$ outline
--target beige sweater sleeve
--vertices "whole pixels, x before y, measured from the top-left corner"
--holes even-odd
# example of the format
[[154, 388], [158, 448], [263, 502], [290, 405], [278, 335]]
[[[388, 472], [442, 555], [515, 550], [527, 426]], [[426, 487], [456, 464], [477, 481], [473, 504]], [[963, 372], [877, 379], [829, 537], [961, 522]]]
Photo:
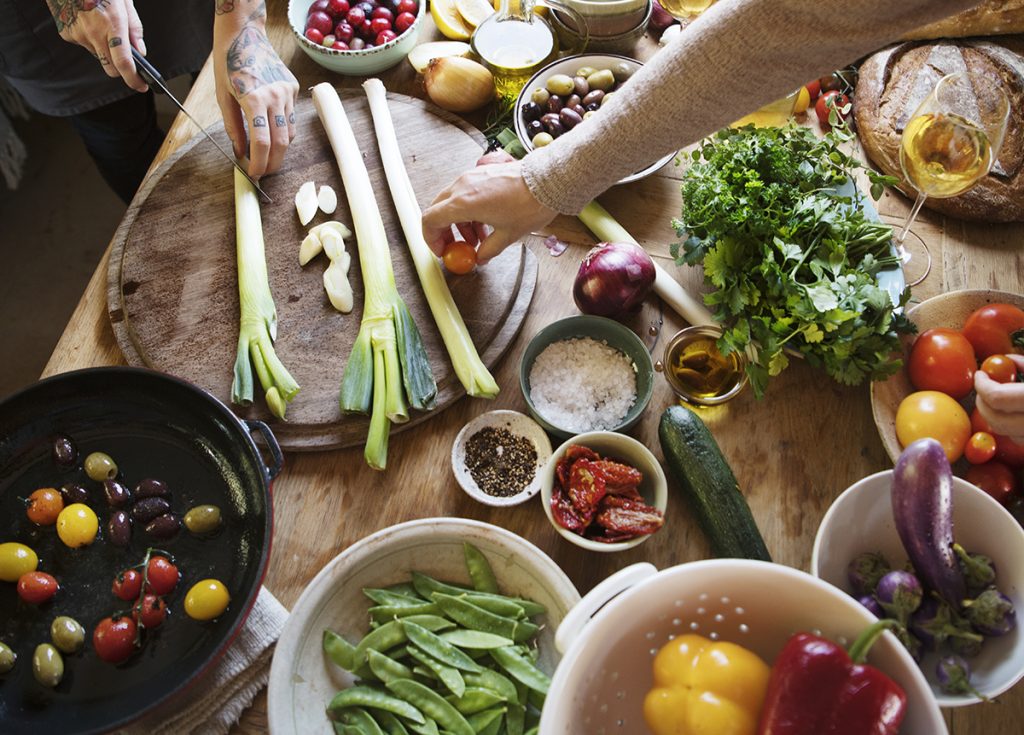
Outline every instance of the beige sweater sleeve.
[[702, 138], [763, 105], [787, 95], [802, 83], [844, 66], [877, 49], [911, 29], [977, 5], [981, 0], [721, 0], [639, 70], [600, 112], [586, 122], [588, 135], [570, 134], [530, 153], [523, 161], [523, 174], [528, 187], [540, 202], [557, 211], [572, 215], [615, 182], [660, 158]]

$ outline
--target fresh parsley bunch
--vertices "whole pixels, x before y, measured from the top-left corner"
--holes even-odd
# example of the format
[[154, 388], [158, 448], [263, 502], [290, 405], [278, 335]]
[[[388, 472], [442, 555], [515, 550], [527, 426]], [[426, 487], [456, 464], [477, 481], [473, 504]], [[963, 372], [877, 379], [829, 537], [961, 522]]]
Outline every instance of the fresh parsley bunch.
[[[894, 307], [887, 292], [878, 286], [877, 271], [899, 265], [891, 250], [892, 227], [868, 218], [858, 201], [863, 195], [852, 186], [854, 170], [864, 168], [872, 184], [871, 193], [876, 200], [896, 180], [868, 169], [839, 148], [854, 136], [839, 126], [820, 140], [809, 128], [790, 127], [725, 129], [710, 137], [692, 153], [692, 162], [682, 178], [682, 215], [672, 223], [683, 242], [674, 244], [671, 251], [678, 264], [703, 264], [706, 281], [717, 289], [704, 298], [725, 330], [718, 347], [726, 353], [754, 348], [756, 355], [747, 368], [755, 394], [761, 398], [770, 376], [778, 375], [790, 362], [783, 348], [794, 349], [842, 384], [855, 385], [866, 379], [882, 380], [900, 368], [898, 334], [914, 328]], [[905, 305], [910, 293], [906, 289], [900, 303]]]

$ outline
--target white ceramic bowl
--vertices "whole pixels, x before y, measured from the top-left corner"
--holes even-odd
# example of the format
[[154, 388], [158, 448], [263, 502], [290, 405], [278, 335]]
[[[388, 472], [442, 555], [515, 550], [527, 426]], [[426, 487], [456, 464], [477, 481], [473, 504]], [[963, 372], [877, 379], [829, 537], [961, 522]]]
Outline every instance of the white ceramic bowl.
[[[647, 562], [627, 567], [592, 589], [561, 623], [555, 642], [564, 655], [549, 690], [539, 729], [545, 735], [572, 735], [576, 733], [632, 734], [645, 732], [641, 703], [653, 684], [652, 661], [658, 649], [678, 634], [693, 633], [737, 643], [755, 652], [770, 665], [791, 635], [814, 630], [842, 644], [849, 644], [875, 618], [843, 592], [801, 571], [775, 564], [753, 560], [717, 559], [679, 565], [659, 572]], [[900, 735], [943, 735], [948, 731], [926, 681], [907, 652], [890, 633], [885, 633], [870, 650], [867, 660], [898, 682], [907, 694], [908, 709]]]
[[296, 42], [304, 53], [324, 68], [347, 76], [369, 76], [393, 67], [408, 55], [417, 42], [425, 11], [427, 0], [420, 0], [415, 22], [403, 33], [391, 41], [385, 44], [360, 50], [340, 50], [330, 49], [309, 40], [304, 35], [305, 23], [311, 0], [289, 0], [288, 9], [288, 17]]
[[[853, 592], [847, 578], [847, 565], [857, 554], [868, 551], [880, 551], [895, 568], [900, 568], [907, 556], [896, 530], [891, 507], [891, 488], [893, 471], [889, 470], [866, 477], [853, 485], [836, 499], [823, 519], [815, 539], [811, 565], [812, 573], [849, 594]], [[1018, 611], [1024, 604], [1024, 530], [1000, 504], [983, 491], [961, 479], [953, 477], [953, 514], [955, 539], [969, 551], [985, 554], [994, 560], [997, 571], [997, 587], [1012, 599]], [[973, 670], [972, 682], [979, 691], [990, 698], [1006, 691], [1024, 676], [1024, 636], [1019, 627], [1007, 635], [987, 640], [980, 654], [970, 661]], [[974, 695], [952, 695], [942, 692], [935, 677], [936, 653], [925, 655], [921, 667], [940, 705], [944, 707], [956, 707], [980, 702]]]
[[[561, 536], [576, 545], [588, 550], [607, 553], [626, 550], [641, 544], [653, 534], [642, 535], [630, 540], [614, 543], [605, 543], [588, 539], [564, 528], [555, 521], [551, 508], [551, 501], [557, 463], [564, 455], [570, 445], [582, 445], [594, 450], [603, 457], [615, 460], [634, 466], [644, 475], [639, 490], [646, 503], [664, 512], [667, 506], [667, 481], [662, 467], [651, 451], [640, 442], [630, 436], [608, 431], [596, 431], [578, 435], [566, 441], [553, 452], [541, 475], [541, 497], [548, 520]], [[663, 526], [656, 534], [665, 531]]]
[[559, 657], [554, 645], [554, 631], [568, 610], [580, 599], [577, 590], [557, 564], [533, 544], [502, 528], [472, 520], [456, 518], [429, 518], [388, 527], [357, 542], [333, 559], [309, 584], [293, 608], [276, 648], [269, 678], [268, 715], [270, 731], [276, 735], [300, 735], [331, 731], [325, 712], [327, 704], [338, 690], [352, 684], [354, 678], [325, 658], [320, 640], [326, 627], [356, 643], [368, 632], [367, 611], [371, 603], [360, 591], [365, 586], [379, 587], [408, 580], [410, 571], [415, 569], [447, 582], [468, 584], [463, 548], [464, 541], [473, 544], [488, 558], [503, 593], [530, 598], [546, 606], [546, 615], [534, 620], [543, 623], [539, 637], [539, 666], [549, 673], [555, 670]]
[[[540, 492], [542, 471], [550, 457], [552, 449], [549, 438], [540, 425], [528, 416], [517, 411], [505, 410], [495, 410], [480, 415], [466, 424], [456, 437], [453, 444], [451, 457], [453, 473], [463, 490], [473, 499], [490, 506], [504, 507], [520, 504]], [[524, 488], [516, 494], [504, 497], [490, 495], [481, 490], [475, 481], [466, 465], [466, 444], [471, 437], [486, 427], [502, 428], [527, 439], [532, 443], [537, 455], [533, 480]]]

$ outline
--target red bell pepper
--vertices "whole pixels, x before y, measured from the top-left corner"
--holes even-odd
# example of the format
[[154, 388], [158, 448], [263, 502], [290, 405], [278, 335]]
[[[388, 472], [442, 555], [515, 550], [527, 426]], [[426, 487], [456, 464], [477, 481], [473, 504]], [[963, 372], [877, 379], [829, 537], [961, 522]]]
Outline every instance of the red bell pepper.
[[790, 638], [774, 663], [758, 730], [758, 735], [896, 735], [905, 714], [907, 697], [901, 687], [881, 671], [862, 662], [869, 648], [886, 629], [896, 624], [893, 620], [883, 620], [867, 628], [851, 646], [849, 654], [839, 645], [827, 639], [807, 633], [798, 633]]

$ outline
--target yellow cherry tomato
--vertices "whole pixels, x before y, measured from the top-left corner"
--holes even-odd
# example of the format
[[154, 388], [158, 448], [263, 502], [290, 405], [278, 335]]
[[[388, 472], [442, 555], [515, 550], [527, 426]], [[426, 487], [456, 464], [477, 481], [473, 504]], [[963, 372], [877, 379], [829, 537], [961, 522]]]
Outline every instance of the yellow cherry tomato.
[[797, 115], [805, 113], [808, 109], [810, 104], [810, 94], [806, 86], [802, 86], [798, 92], [794, 106], [793, 113]]
[[35, 571], [38, 565], [38, 556], [31, 548], [23, 544], [15, 542], [0, 543], [0, 580], [7, 582], [16, 582], [23, 574]]
[[184, 605], [186, 613], [195, 620], [213, 620], [224, 612], [230, 601], [230, 596], [225, 586], [217, 579], [204, 579], [193, 585], [186, 595]]
[[89, 506], [79, 503], [75, 503], [64, 508], [57, 517], [57, 533], [62, 542], [69, 547], [76, 548], [88, 545], [94, 541], [98, 531], [98, 520], [96, 514]]
[[904, 447], [921, 438], [933, 438], [941, 444], [951, 464], [960, 458], [972, 433], [970, 419], [967, 413], [955, 399], [944, 393], [937, 391], [919, 391], [909, 394], [899, 405], [895, 420], [897, 437], [900, 443]]

